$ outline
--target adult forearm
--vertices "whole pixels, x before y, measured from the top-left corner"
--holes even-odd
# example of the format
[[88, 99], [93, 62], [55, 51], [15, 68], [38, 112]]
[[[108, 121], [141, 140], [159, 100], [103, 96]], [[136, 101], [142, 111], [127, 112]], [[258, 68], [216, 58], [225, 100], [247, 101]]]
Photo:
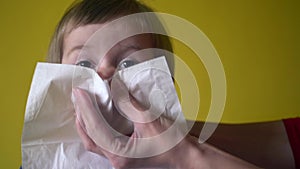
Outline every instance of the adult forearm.
[[197, 142], [197, 138], [194, 138], [190, 136], [188, 136], [188, 138], [181, 143], [183, 145], [179, 145], [177, 153], [177, 158], [174, 160], [176, 164], [175, 163], [176, 168], [181, 169], [181, 168], [194, 169], [227, 169], [225, 168], [233, 169], [237, 168], [238, 169], [242, 168], [244, 169], [248, 169], [259, 168], [254, 165], [220, 150], [206, 143], [201, 144]]

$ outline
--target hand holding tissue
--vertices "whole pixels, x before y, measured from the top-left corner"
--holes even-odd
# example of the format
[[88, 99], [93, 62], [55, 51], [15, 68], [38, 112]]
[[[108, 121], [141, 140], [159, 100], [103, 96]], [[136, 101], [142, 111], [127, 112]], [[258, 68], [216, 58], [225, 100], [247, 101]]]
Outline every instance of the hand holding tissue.
[[[102, 80], [94, 70], [82, 67], [71, 65], [54, 64], [44, 63], [38, 63], [33, 78], [26, 106], [25, 119], [22, 140], [22, 164], [24, 169], [30, 168], [31, 169], [50, 168], [61, 169], [67, 168], [84, 169], [108, 169], [113, 168], [110, 157], [114, 155], [131, 158], [142, 158], [158, 155], [170, 149], [184, 137], [178, 136], [178, 128], [185, 130], [185, 122], [172, 80], [171, 76], [164, 57], [160, 57], [130, 67], [116, 72], [110, 82]], [[166, 121], [165, 130], [158, 133], [140, 129], [139, 126], [151, 123], [157, 125], [161, 115]], [[82, 141], [82, 136], [86, 134], [103, 152], [104, 157], [86, 150]], [[77, 133], [75, 123], [76, 119], [82, 132]], [[162, 140], [167, 143], [162, 147], [156, 147]], [[139, 109], [133, 102], [143, 106], [143, 110]]]

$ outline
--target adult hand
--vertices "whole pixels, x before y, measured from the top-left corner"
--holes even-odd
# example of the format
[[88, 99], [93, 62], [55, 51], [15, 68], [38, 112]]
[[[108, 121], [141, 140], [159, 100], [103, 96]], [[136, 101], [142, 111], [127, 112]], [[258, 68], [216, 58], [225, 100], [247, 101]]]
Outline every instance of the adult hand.
[[[87, 92], [81, 89], [74, 89], [73, 93], [75, 97], [75, 105], [77, 117], [76, 120], [76, 124], [78, 133], [81, 138], [86, 149], [93, 152], [107, 157], [115, 168], [131, 168], [140, 167], [146, 168], [153, 167], [176, 168], [178, 161], [183, 161], [184, 159], [178, 159], [174, 154], [182, 153], [180, 147], [184, 145], [187, 147], [191, 147], [191, 146], [179, 128], [174, 127], [173, 131], [168, 134], [160, 135], [172, 125], [174, 125], [174, 121], [162, 116], [150, 122], [147, 120], [152, 119], [153, 113], [149, 112], [132, 98], [130, 103], [128, 102], [121, 102], [119, 106], [123, 109], [130, 109], [122, 112], [129, 112], [126, 114], [129, 119], [133, 115], [132, 111], [136, 112], [135, 116], [134, 129], [132, 133], [129, 137], [121, 134], [112, 129], [98, 110]], [[134, 106], [135, 110], [132, 110], [131, 104]]]
[[[107, 157], [113, 166], [118, 169], [129, 168], [170, 168], [174, 169], [191, 168], [223, 168], [238, 168], [257, 168], [257, 167], [231, 155], [215, 148], [207, 144], [198, 144], [197, 139], [185, 134], [180, 128], [175, 126], [171, 132], [165, 132], [170, 126], [174, 126], [174, 121], [167, 118], [162, 115], [149, 123], [149, 119], [153, 119], [154, 115], [146, 110], [132, 98], [130, 102], [119, 102], [121, 109], [128, 109], [132, 111], [123, 111], [129, 119], [134, 116], [134, 129], [132, 133], [129, 137], [121, 134], [112, 129], [95, 105], [86, 91], [79, 89], [74, 89], [73, 92], [75, 98], [74, 102], [77, 116], [76, 121], [76, 125], [78, 133], [81, 138], [86, 149], [100, 155]], [[132, 104], [135, 108], [135, 110], [132, 109]]]

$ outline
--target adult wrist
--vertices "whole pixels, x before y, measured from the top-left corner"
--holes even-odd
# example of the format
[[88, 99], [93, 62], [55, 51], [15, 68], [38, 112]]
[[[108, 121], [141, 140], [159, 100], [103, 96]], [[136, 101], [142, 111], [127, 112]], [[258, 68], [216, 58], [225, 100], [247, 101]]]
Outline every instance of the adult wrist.
[[172, 162], [172, 166], [170, 167], [177, 169], [181, 169], [183, 168], [188, 169], [195, 168], [202, 158], [202, 152], [200, 148], [199, 150], [199, 146], [198, 139], [192, 136], [188, 135], [175, 147], [173, 154]]

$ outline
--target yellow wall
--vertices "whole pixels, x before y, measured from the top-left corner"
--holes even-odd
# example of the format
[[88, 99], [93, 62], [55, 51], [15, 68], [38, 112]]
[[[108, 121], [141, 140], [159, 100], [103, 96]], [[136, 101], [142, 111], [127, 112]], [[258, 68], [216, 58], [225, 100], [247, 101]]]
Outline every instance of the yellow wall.
[[[174, 3], [181, 1], [163, 0], [152, 0], [154, 1], [143, 0], [159, 11], [177, 15], [190, 21], [203, 31], [213, 43], [222, 61], [225, 71], [227, 83], [227, 100], [222, 120], [224, 122], [231, 122], [235, 123], [273, 120], [297, 116], [300, 116], [300, 55], [299, 51], [300, 47], [300, 22], [299, 1], [293, 0], [284, 1], [256, 0], [207, 1], [197, 0]], [[199, 119], [205, 119], [210, 105], [210, 85], [208, 81], [207, 73], [199, 60], [186, 46], [175, 43], [175, 53], [185, 60], [192, 69], [196, 77], [200, 91], [200, 110]]]
[[[227, 77], [228, 89], [227, 101], [222, 121], [227, 122], [246, 122], [270, 120], [299, 116], [300, 110], [300, 57], [299, 53], [300, 41], [300, 24], [299, 1], [295, 0], [245, 0], [213, 1], [191, 0], [187, 1], [177, 0], [143, 0], [159, 11], [174, 14], [184, 18], [196, 25], [209, 37], [217, 50], [223, 63]], [[54, 27], [65, 9], [72, 1], [51, 0], [45, 1], [34, 0], [22, 1], [0, 1], [0, 15], [1, 21], [0, 32], [2, 41], [0, 46], [1, 64], [1, 111], [0, 126], [1, 130], [0, 153], [0, 162], [1, 168], [18, 168], [21, 163], [21, 154], [20, 145], [24, 111], [32, 74], [37, 61], [43, 61], [46, 54], [48, 43]], [[187, 56], [184, 51], [188, 49], [182, 45], [175, 44], [175, 52], [188, 62], [197, 76], [198, 84], [205, 99], [209, 97], [209, 85], [204, 68], [200, 66], [201, 62], [189, 55]], [[203, 115], [198, 116], [203, 119], [209, 106], [209, 100], [201, 99], [201, 110]]]

